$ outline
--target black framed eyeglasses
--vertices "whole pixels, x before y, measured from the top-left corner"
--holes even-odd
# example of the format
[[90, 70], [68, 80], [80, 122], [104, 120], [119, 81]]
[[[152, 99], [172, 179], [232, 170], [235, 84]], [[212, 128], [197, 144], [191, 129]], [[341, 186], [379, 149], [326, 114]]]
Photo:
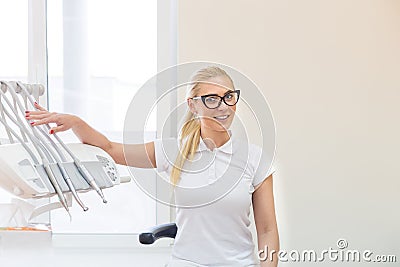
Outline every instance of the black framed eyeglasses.
[[230, 106], [234, 106], [238, 102], [240, 95], [240, 90], [233, 90], [235, 91], [230, 91], [226, 92], [223, 96], [220, 96], [216, 94], [210, 94], [191, 98], [191, 99], [196, 100], [201, 99], [205, 106], [210, 109], [215, 109], [219, 107], [223, 101], [226, 105]]

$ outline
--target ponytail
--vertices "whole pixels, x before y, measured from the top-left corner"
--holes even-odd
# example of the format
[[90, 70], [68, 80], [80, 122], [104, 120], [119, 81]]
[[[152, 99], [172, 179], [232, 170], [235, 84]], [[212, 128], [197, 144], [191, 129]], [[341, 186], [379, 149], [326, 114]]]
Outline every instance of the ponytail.
[[[192, 160], [195, 152], [196, 152], [200, 142], [200, 121], [194, 117], [193, 113], [189, 111], [186, 116], [185, 122], [181, 130], [180, 139], [180, 148], [174, 165], [171, 172], [171, 182], [175, 187], [179, 181], [182, 170], [184, 164], [187, 159]], [[185, 140], [185, 142], [182, 141]]]

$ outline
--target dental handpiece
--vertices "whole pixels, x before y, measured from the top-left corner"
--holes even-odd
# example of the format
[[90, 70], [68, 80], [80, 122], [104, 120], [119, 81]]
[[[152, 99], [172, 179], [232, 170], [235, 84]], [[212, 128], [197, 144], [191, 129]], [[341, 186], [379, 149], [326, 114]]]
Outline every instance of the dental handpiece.
[[[40, 156], [42, 160], [44, 168], [54, 189], [55, 190], [62, 205], [66, 210], [69, 214], [69, 210], [67, 202], [58, 183], [53, 174], [48, 162], [40, 148], [37, 148], [35, 144], [34, 145]], [[19, 137], [17, 133], [8, 125], [6, 121], [3, 120], [3, 118], [0, 118], [0, 122], [7, 128], [7, 130], [11, 132], [23, 146], [30, 155], [35, 164], [39, 165], [39, 161], [23, 140]]]
[[103, 203], [107, 203], [107, 200], [106, 200], [102, 191], [100, 187], [98, 186], [93, 177], [87, 169], [80, 161], [80, 160], [76, 158], [74, 161], [75, 166], [76, 166], [81, 174], [90, 185], [99, 195], [102, 198], [103, 202]]
[[42, 158], [43, 166], [47, 175], [48, 176], [51, 183], [56, 191], [57, 194], [61, 203], [68, 213], [69, 213], [69, 210], [67, 202], [57, 181], [52, 170], [51, 169], [49, 162], [46, 158]]
[[[82, 163], [69, 149], [62, 141], [59, 137], [59, 136], [54, 133], [55, 134], [53, 134], [56, 139], [63, 147], [69, 154], [73, 160], [74, 164], [75, 165], [82, 176], [86, 181], [99, 195], [102, 199], [104, 203], [108, 203], [107, 202], [101, 189], [97, 184], [95, 180], [88, 170], [87, 169]], [[50, 141], [51, 142], [55, 145], [53, 140], [47, 135], [46, 136]], [[46, 124], [47, 128], [50, 129], [50, 125]], [[63, 156], [62, 152], [61, 155]], [[40, 129], [40, 130], [44, 131], [41, 129]]]
[[[103, 203], [107, 203], [107, 201], [101, 189], [97, 184], [94, 178], [87, 169], [82, 163], [62, 141], [55, 133], [53, 135], [60, 144], [66, 150], [73, 160], [74, 164], [77, 168], [82, 176], [86, 181], [98, 194], [102, 199]], [[50, 128], [47, 124], [48, 129], [50, 129]]]
[[[64, 207], [68, 210], [68, 206], [64, 196], [60, 187], [50, 167], [50, 163], [41, 152], [40, 149], [43, 150], [47, 157], [52, 161], [52, 156], [47, 152], [50, 151], [57, 162], [57, 166], [58, 166], [64, 179], [77, 202], [85, 211], [88, 209], [82, 202], [79, 198], [73, 185], [67, 173], [56, 156], [52, 150], [48, 146], [48, 150], [42, 145], [44, 144], [47, 145], [42, 139], [43, 144], [38, 140], [42, 137], [35, 131], [37, 129], [32, 129], [34, 136], [26, 129], [23, 123], [17, 113], [12, 107], [11, 104], [5, 96], [2, 90], [0, 93], [3, 95], [6, 102], [8, 104], [20, 123], [19, 123], [5, 110], [6, 114], [21, 130], [21, 132], [25, 132], [29, 137], [34, 145], [39, 145], [40, 148], [38, 151], [41, 156], [45, 170], [50, 179], [52, 184], [56, 191], [59, 196], [60, 200]], [[11, 84], [4, 82], [9, 88], [14, 100], [18, 105], [22, 113], [23, 112], [23, 108], [18, 98], [12, 90]]]
[[[107, 203], [107, 201], [101, 189], [97, 184], [94, 178], [87, 169], [82, 163], [62, 141], [54, 132], [54, 136], [57, 140], [63, 147], [66, 150], [73, 160], [74, 163], [77, 168], [82, 176], [86, 181], [98, 194], [102, 199], [103, 203]], [[51, 128], [48, 126], [47, 124], [48, 128]]]
[[60, 162], [67, 162], [67, 160], [62, 152], [63, 151], [60, 151], [55, 143], [50, 137], [42, 128], [38, 127], [39, 131], [47, 138], [52, 146], [56, 150], [60, 157], [61, 161], [57, 161], [57, 164], [72, 194], [74, 198], [77, 202], [83, 209], [85, 211], [89, 210], [87, 209], [89, 208], [85, 206], [79, 197], [69, 175], [62, 164], [63, 163]]
[[[48, 167], [48, 162], [45, 157], [44, 152], [47, 152], [41, 143], [37, 142], [36, 138], [29, 133], [24, 127], [23, 123], [18, 123], [8, 112], [4, 107], [3, 109], [3, 103], [1, 102], [2, 109], [12, 122], [20, 128], [21, 132], [27, 131], [28, 135], [31, 140], [33, 145], [36, 149], [43, 162], [45, 169], [47, 168], [49, 169], [45, 171], [52, 174], [48, 175], [50, 181], [58, 196], [60, 201], [63, 206], [69, 214], [69, 210], [67, 202], [58, 183], [55, 178], [51, 171]], [[27, 147], [25, 143], [15, 132], [7, 123], [6, 121], [2, 119], [2, 123], [21, 143], [26, 149]], [[18, 119], [19, 118], [8, 99], [5, 95], [1, 87], [0, 93]], [[1, 82], [5, 85], [9, 87], [11, 85], [6, 82]], [[27, 152], [32, 156], [32, 152], [28, 147]], [[35, 156], [31, 158], [39, 164]]]
[[[36, 128], [30, 124], [32, 131], [37, 138], [46, 146], [51, 155], [49, 158], [53, 157], [55, 160], [60, 170], [64, 180], [69, 188], [74, 198], [84, 211], [88, 210], [87, 206], [85, 206], [79, 197], [73, 184], [70, 178], [70, 177], [62, 164], [61, 160], [59, 158], [60, 155], [63, 156], [61, 152], [59, 151], [57, 146], [56, 146], [53, 141], [51, 144], [53, 149], [55, 149], [57, 153], [54, 153], [54, 152], [45, 141], [39, 133], [38, 133]], [[10, 90], [9, 90], [11, 94], [16, 101], [21, 112], [22, 113], [24, 114], [24, 108], [18, 98], [15, 91], [13, 91], [14, 88], [9, 85], [8, 85]], [[39, 128], [39, 132], [41, 130], [42, 135], [47, 136], [47, 134], [43, 132], [43, 130]], [[18, 119], [19, 117], [16, 113], [15, 115], [16, 115]], [[59, 155], [56, 154], [58, 153]]]
[[[57, 152], [60, 159], [55, 155], [54, 156], [55, 159], [57, 163], [58, 168], [59, 168], [62, 175], [74, 198], [84, 211], [88, 211], [88, 208], [81, 200], [78, 194], [77, 193], [75, 188], [70, 177], [62, 163], [67, 161], [62, 152], [57, 149], [55, 149]], [[53, 148], [57, 148], [57, 146], [54, 142], [43, 130], [44, 129], [39, 128], [39, 130], [50, 142]]]
[[57, 164], [63, 176], [65, 181], [70, 189], [71, 192], [74, 198], [77, 202], [83, 209], [85, 211], [89, 210], [88, 209], [88, 207], [84, 205], [77, 193], [75, 188], [72, 182], [70, 177], [63, 166], [62, 163], [57, 162]]
[[[55, 132], [53, 135], [60, 144], [67, 152], [71, 157], [72, 158], [75, 165], [79, 171], [82, 176], [86, 181], [98, 194], [102, 199], [103, 203], [107, 203], [107, 201], [101, 189], [97, 184], [95, 180], [88, 170], [86, 168], [81, 162], [72, 152], [59, 137]], [[34, 108], [37, 109], [35, 106], [35, 101], [26, 88], [23, 83], [17, 82], [17, 84], [21, 89], [25, 96], [29, 101]], [[49, 130], [51, 129], [49, 125], [45, 124], [46, 128]]]

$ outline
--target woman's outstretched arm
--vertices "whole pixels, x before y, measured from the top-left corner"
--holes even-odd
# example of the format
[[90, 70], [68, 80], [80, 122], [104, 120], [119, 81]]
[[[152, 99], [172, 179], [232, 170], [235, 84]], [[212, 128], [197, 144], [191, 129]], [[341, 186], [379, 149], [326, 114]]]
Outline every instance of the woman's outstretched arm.
[[154, 142], [151, 142], [143, 144], [132, 144], [126, 145], [116, 142], [112, 142], [102, 134], [93, 128], [78, 116], [53, 112], [48, 111], [39, 105], [35, 104], [37, 111], [26, 111], [26, 118], [33, 121], [33, 126], [51, 123], [55, 123], [57, 125], [51, 128], [49, 133], [51, 134], [64, 131], [71, 129], [81, 142], [87, 144], [99, 147], [109, 154], [117, 164], [127, 165], [140, 168], [155, 168], [156, 164], [154, 152]]

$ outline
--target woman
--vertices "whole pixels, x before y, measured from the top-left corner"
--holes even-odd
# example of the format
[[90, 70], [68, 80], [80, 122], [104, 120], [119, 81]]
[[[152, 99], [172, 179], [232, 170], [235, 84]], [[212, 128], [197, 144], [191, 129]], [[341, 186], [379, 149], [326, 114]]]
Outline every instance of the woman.
[[[253, 207], [259, 250], [279, 250], [279, 241], [275, 213], [273, 193], [272, 172], [267, 163], [263, 161], [261, 148], [254, 145], [248, 145], [237, 139], [229, 129], [235, 116], [236, 106], [240, 96], [240, 91], [234, 89], [233, 81], [225, 71], [217, 67], [208, 67], [198, 71], [192, 78], [187, 94], [188, 113], [180, 134], [179, 140], [172, 140], [178, 149], [172, 162], [164, 152], [165, 148], [162, 139], [144, 144], [125, 145], [109, 141], [106, 137], [92, 128], [80, 118], [74, 115], [51, 113], [37, 105], [38, 111], [27, 112], [27, 119], [34, 120], [33, 126], [55, 122], [57, 126], [50, 129], [50, 134], [71, 129], [83, 143], [100, 147], [105, 151], [119, 164], [128, 165], [127, 158], [130, 166], [142, 168], [156, 168], [169, 174], [172, 183], [175, 187], [177, 210], [176, 222], [178, 229], [169, 266], [259, 266], [259, 261], [254, 253], [254, 245], [249, 227], [250, 223], [249, 216], [251, 203]], [[216, 195], [210, 193], [214, 185], [222, 184], [226, 181], [231, 181], [234, 186]], [[270, 257], [265, 261], [261, 262], [261, 266], [277, 266], [276, 254], [271, 263]], [[207, 164], [198, 164], [205, 160]]]

